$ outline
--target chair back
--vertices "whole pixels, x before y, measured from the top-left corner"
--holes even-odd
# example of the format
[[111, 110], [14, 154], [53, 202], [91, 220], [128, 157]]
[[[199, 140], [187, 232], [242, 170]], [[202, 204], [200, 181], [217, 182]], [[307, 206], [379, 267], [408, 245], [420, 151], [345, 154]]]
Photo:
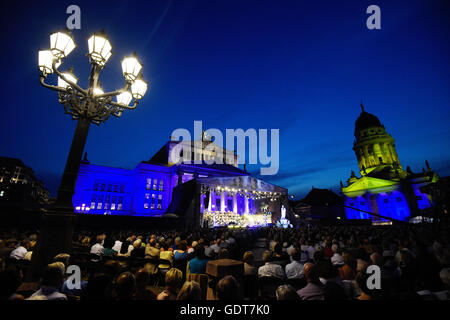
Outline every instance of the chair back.
[[208, 285], [208, 276], [205, 274], [197, 274], [191, 273], [186, 277], [187, 281], [193, 281], [197, 282], [200, 286], [201, 292], [201, 296], [202, 300], [206, 300]]

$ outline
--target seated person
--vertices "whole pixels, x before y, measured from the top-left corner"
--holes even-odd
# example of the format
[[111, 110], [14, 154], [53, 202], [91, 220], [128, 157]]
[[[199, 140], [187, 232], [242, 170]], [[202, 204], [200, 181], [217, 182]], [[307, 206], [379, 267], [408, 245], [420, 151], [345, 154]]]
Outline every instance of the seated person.
[[27, 300], [68, 300], [65, 294], [58, 292], [62, 286], [64, 279], [65, 268], [63, 262], [54, 262], [56, 263], [49, 264], [45, 270], [40, 289], [31, 295]]
[[183, 281], [183, 274], [179, 269], [173, 268], [166, 273], [165, 278], [165, 284], [166, 286], [164, 290], [157, 296], [157, 300], [176, 300], [177, 295], [180, 287]]
[[202, 274], [206, 273], [206, 266], [210, 259], [205, 255], [204, 251], [204, 247], [200, 245], [197, 245], [195, 249], [195, 257], [189, 261], [189, 273], [196, 274]]
[[141, 239], [138, 239], [134, 241], [133, 245], [133, 249], [130, 254], [131, 257], [138, 258], [144, 258], [146, 248], [143, 247]]
[[283, 279], [285, 278], [285, 273], [281, 265], [273, 263], [272, 260], [272, 255], [270, 251], [265, 251], [263, 255], [263, 261], [265, 264], [258, 269], [258, 277], [271, 277]]

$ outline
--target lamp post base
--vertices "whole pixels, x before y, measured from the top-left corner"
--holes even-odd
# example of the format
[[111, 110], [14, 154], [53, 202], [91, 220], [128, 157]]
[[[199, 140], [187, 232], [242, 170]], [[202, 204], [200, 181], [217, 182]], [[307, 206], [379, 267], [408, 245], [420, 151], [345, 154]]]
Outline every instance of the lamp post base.
[[27, 273], [26, 280], [29, 281], [36, 281], [41, 277], [46, 265], [50, 263], [57, 254], [64, 253], [71, 253], [72, 248], [73, 234], [74, 227], [76, 223], [76, 215], [68, 210], [65, 212], [48, 212], [42, 215], [41, 227], [35, 247], [33, 251], [30, 268]]

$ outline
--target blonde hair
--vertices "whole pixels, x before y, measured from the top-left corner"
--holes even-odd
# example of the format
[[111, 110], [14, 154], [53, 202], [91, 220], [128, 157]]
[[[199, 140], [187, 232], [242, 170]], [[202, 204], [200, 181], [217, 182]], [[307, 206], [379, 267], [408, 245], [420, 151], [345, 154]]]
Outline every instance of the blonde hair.
[[183, 272], [176, 268], [172, 268], [166, 273], [165, 278], [165, 282], [167, 287], [176, 289], [182, 281], [183, 277]]
[[141, 246], [142, 242], [142, 240], [140, 239], [138, 239], [134, 241], [133, 246], [135, 248], [137, 248]]
[[185, 282], [180, 291], [177, 297], [177, 300], [201, 300], [201, 292], [200, 285], [196, 282], [192, 281], [190, 282]]

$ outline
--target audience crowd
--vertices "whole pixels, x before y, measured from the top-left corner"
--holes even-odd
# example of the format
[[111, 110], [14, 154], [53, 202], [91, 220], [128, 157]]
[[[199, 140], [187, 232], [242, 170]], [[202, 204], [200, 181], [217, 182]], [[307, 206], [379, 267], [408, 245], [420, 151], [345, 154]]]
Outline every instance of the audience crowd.
[[[71, 254], [59, 253], [43, 272], [39, 282], [26, 282], [25, 278], [38, 234], [6, 230], [0, 231], [0, 300], [199, 300], [206, 299], [229, 300], [381, 300], [449, 300], [450, 276], [450, 243], [448, 226], [442, 226], [438, 232], [429, 224], [415, 225], [371, 226], [333, 226], [305, 225], [296, 229], [264, 228], [206, 229], [189, 233], [174, 230], [161, 232], [106, 232], [96, 233], [85, 231], [76, 231]], [[211, 260], [231, 259], [242, 261], [242, 274], [230, 274], [213, 281], [206, 275], [207, 265]], [[79, 266], [81, 273], [81, 282], [74, 288], [70, 271], [65, 273], [70, 265]], [[380, 271], [379, 281], [374, 278], [377, 274], [376, 270]], [[207, 290], [214, 293], [206, 296]]]

